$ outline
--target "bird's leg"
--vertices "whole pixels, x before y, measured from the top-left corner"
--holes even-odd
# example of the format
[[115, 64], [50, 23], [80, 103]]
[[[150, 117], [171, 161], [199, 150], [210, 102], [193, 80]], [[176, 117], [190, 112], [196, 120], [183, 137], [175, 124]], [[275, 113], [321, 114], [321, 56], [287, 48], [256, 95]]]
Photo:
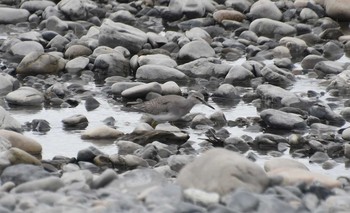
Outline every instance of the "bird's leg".
[[158, 122], [154, 120], [152, 120], [151, 125], [154, 130], [155, 128], [158, 124]]

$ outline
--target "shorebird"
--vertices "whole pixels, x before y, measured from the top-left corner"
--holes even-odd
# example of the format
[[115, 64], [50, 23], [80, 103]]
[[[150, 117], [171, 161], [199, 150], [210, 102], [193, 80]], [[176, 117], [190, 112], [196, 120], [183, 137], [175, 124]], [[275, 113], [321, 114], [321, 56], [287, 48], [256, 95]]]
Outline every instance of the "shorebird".
[[198, 92], [193, 92], [186, 98], [182, 96], [176, 95], [169, 95], [161, 96], [145, 102], [138, 104], [132, 106], [132, 108], [145, 113], [149, 115], [152, 119], [159, 123], [177, 121], [185, 115], [189, 113], [194, 106], [201, 103], [213, 109], [216, 109], [204, 100], [204, 96]]

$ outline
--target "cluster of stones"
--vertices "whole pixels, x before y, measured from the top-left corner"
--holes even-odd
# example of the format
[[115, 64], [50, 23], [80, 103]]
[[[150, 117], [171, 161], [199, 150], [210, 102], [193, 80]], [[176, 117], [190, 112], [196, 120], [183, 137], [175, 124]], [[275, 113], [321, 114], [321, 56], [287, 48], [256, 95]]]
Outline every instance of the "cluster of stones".
[[[331, 169], [339, 163], [347, 163], [350, 158], [350, 129], [342, 128], [350, 118], [350, 102], [343, 100], [341, 114], [334, 112], [334, 106], [321, 100], [324, 95], [311, 90], [299, 95], [287, 90], [298, 80], [296, 76], [322, 79], [330, 98], [338, 100], [349, 94], [350, 63], [338, 60], [350, 52], [350, 37], [344, 34], [338, 21], [350, 21], [350, 0], [297, 0], [293, 1], [247, 0], [195, 0], [85, 1], [81, 0], [41, 1], [23, 1], [1, 0], [0, 15], [1, 27], [10, 32], [1, 43], [1, 56], [5, 61], [0, 74], [0, 92], [7, 104], [0, 108], [0, 206], [1, 212], [65, 212], [328, 212], [349, 210], [349, 179], [343, 176], [336, 179], [315, 173], [296, 160], [277, 158], [266, 162], [263, 169], [242, 155], [248, 152], [249, 159], [256, 160], [257, 156], [248, 150], [255, 149], [279, 157], [290, 148], [292, 157], [309, 157], [310, 162], [322, 164], [323, 169]], [[192, 82], [197, 90], [205, 90], [218, 105], [233, 106], [241, 100], [257, 107], [261, 115], [256, 118], [241, 118], [228, 122], [222, 112], [216, 112], [208, 118], [201, 114], [183, 118], [191, 128], [213, 127], [207, 134], [208, 139], [200, 144], [200, 150], [193, 149], [186, 133], [171, 125], [159, 125], [155, 129], [145, 123], [140, 124], [131, 134], [126, 134], [116, 129], [111, 118], [105, 120], [106, 125], [84, 131], [81, 135], [82, 139], [108, 139], [116, 142], [119, 153], [107, 155], [93, 147], [78, 151], [76, 158], [57, 156], [52, 159], [40, 160], [42, 148], [38, 142], [21, 134], [25, 130], [50, 132], [50, 123], [45, 120], [35, 120], [23, 126], [7, 112], [6, 107], [75, 107], [84, 101], [87, 111], [100, 107], [93, 92], [85, 89], [82, 82], [104, 81], [103, 92], [120, 100], [150, 99], [160, 95], [181, 94], [180, 86]], [[89, 122], [83, 114], [62, 119], [66, 129], [85, 129]], [[248, 136], [239, 138], [226, 130], [224, 126], [236, 126], [257, 131], [269, 131], [254, 138]], [[246, 58], [242, 64], [232, 65], [228, 62]], [[296, 67], [295, 63], [300, 63], [301, 69]]]

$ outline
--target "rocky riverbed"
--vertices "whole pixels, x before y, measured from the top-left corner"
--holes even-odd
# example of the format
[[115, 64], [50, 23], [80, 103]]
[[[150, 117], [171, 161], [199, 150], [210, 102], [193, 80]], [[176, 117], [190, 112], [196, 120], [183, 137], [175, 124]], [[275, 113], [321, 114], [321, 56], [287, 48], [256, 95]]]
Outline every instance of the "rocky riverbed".
[[[214, 213], [271, 212], [348, 212], [350, 208], [350, 177], [349, 173], [350, 151], [350, 102], [348, 98], [350, 89], [350, 37], [349, 32], [350, 0], [258, 0], [129, 0], [107, 1], [63, 0], [59, 1], [39, 0], [28, 1], [0, 0], [0, 212], [209, 212]], [[179, 121], [155, 125], [146, 115], [131, 110], [130, 105], [164, 95], [173, 94], [186, 96], [191, 90], [201, 91], [215, 110], [199, 105]]]

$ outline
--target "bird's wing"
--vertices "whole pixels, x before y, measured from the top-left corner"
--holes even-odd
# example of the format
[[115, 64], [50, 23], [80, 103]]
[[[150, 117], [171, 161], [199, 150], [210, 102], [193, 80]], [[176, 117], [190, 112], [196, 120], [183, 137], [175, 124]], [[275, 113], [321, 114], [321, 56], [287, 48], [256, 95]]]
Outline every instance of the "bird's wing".
[[131, 107], [133, 108], [146, 113], [155, 115], [160, 114], [167, 113], [169, 109], [169, 103], [172, 101], [166, 98], [158, 97], [160, 98], [153, 99], [149, 101], [139, 104], [137, 104]]

